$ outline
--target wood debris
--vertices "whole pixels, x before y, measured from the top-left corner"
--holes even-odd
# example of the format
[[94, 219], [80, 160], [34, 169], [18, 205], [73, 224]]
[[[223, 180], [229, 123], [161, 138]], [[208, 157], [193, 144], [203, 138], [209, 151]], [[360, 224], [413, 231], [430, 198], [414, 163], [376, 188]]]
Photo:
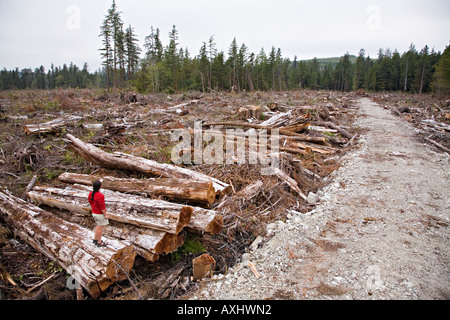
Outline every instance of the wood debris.
[[123, 271], [128, 272], [132, 269], [136, 253], [132, 244], [112, 239], [107, 239], [108, 246], [102, 250], [92, 244], [93, 232], [71, 223], [67, 222], [44, 210], [10, 194], [0, 192], [0, 214], [14, 229], [16, 234], [36, 249], [52, 259], [56, 260], [67, 270], [71, 270], [73, 277], [90, 293], [92, 297], [96, 297], [112, 283], [126, 278]]
[[[24, 190], [11, 183], [11, 177], [21, 179], [21, 185], [27, 185], [31, 176], [38, 176], [25, 192], [28, 198], [42, 207], [41, 209], [28, 203], [36, 212], [47, 211], [49, 221], [56, 217], [86, 231], [79, 245], [85, 250], [84, 241], [91, 242], [91, 225], [87, 223], [90, 212], [87, 196], [93, 181], [101, 179], [112, 227], [105, 228], [103, 235], [113, 242], [122, 243], [124, 247], [133, 247], [133, 254], [140, 256], [153, 265], [166, 262], [162, 257], [179, 249], [189, 237], [198, 236], [211, 257], [215, 258], [217, 270], [225, 270], [236, 262], [254, 235], [263, 235], [266, 224], [285, 217], [287, 208], [301, 212], [311, 207], [306, 198], [310, 191], [316, 192], [326, 176], [338, 167], [339, 156], [357, 137], [350, 123], [355, 110], [352, 106], [353, 94], [301, 91], [289, 93], [251, 93], [248, 97], [222, 94], [201, 94], [171, 95], [170, 99], [159, 95], [107, 94], [100, 96], [77, 93], [71, 96], [76, 116], [60, 118], [62, 113], [49, 114], [34, 110], [40, 119], [60, 119], [29, 125], [35, 115], [23, 119], [20, 114], [28, 114], [26, 110], [16, 110], [5, 115], [9, 120], [5, 123], [14, 133], [9, 142], [3, 143], [0, 152], [3, 185], [13, 189], [14, 194], [24, 194]], [[173, 129], [185, 129], [192, 137], [199, 120], [202, 135], [212, 130], [222, 134], [224, 152], [228, 144], [237, 145], [240, 138], [245, 140], [243, 147], [247, 153], [254, 147], [259, 150], [260, 144], [250, 144], [248, 137], [256, 133], [268, 142], [267, 157], [279, 156], [280, 164], [268, 175], [261, 174], [262, 164], [248, 164], [245, 159], [234, 159], [230, 163], [218, 164], [200, 163], [175, 165], [171, 163], [170, 151], [174, 144], [170, 139]], [[155, 269], [156, 279], [150, 280], [158, 287], [146, 292], [142, 283], [127, 289], [137, 297], [175, 298], [192, 286], [187, 273], [181, 274], [191, 266], [180, 266], [181, 262], [176, 267], [162, 271]], [[271, 149], [270, 143], [277, 132], [279, 137], [279, 153]], [[46, 242], [35, 247], [40, 252], [51, 251], [53, 244]], [[64, 268], [69, 268], [63, 257], [51, 256]], [[34, 284], [44, 283], [43, 287], [54, 279], [48, 275]], [[25, 233], [20, 223], [15, 223], [13, 231]], [[134, 280], [124, 266], [127, 271], [121, 279]], [[227, 128], [238, 128], [231, 136], [226, 133]], [[107, 287], [106, 282], [100, 291], [92, 292], [95, 297]], [[34, 240], [30, 237], [23, 237], [30, 245]], [[211, 141], [202, 141], [203, 147], [208, 147]], [[90, 280], [86, 280], [82, 287], [89, 287]], [[17, 126], [18, 121], [26, 121], [26, 125]], [[256, 267], [249, 266], [258, 278]], [[0, 199], [1, 206], [5, 206], [6, 200]]]

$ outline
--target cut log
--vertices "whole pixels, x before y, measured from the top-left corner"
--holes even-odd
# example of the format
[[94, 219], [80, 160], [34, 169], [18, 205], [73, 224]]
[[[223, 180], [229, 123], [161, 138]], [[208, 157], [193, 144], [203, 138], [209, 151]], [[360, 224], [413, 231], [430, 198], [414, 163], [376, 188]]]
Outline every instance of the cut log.
[[316, 122], [312, 123], [313, 125], [320, 126], [325, 126], [336, 130], [348, 139], [352, 139], [353, 135], [346, 130], [336, 125], [332, 122], [328, 121], [327, 122], [323, 122], [319, 121], [321, 122]]
[[[105, 196], [105, 202], [109, 218], [112, 220], [145, 228], [148, 228], [174, 234], [178, 234], [189, 222], [193, 211], [192, 207], [179, 205], [164, 201], [158, 200], [153, 200], [146, 198], [112, 191], [105, 189], [100, 190]], [[31, 191], [27, 195], [32, 201], [67, 210], [75, 213], [87, 215], [91, 215], [91, 209], [88, 200], [88, 195], [91, 189], [86, 186], [77, 185], [73, 188], [68, 186], [64, 189], [40, 186]]]
[[160, 176], [168, 178], [177, 178], [203, 182], [211, 182], [217, 194], [221, 195], [229, 191], [230, 187], [229, 185], [216, 179], [195, 171], [168, 164], [161, 164], [155, 161], [118, 152], [112, 154], [104, 151], [90, 144], [85, 143], [79, 139], [69, 134], [66, 135], [70, 140], [71, 144], [69, 146], [77, 153], [88, 161], [107, 168], [116, 169], [121, 169], [137, 171], [151, 174], [156, 176]]
[[284, 125], [284, 124], [292, 118], [293, 111], [291, 110], [287, 111], [289, 112], [279, 114], [274, 116], [260, 124], [263, 126], [268, 127], [276, 127]]
[[212, 182], [200, 182], [181, 179], [123, 179], [112, 177], [101, 177], [97, 176], [71, 173], [64, 173], [59, 176], [59, 180], [65, 182], [75, 184], [82, 184], [92, 186], [93, 182], [97, 180], [101, 180], [103, 188], [115, 191], [123, 192], [140, 195], [145, 194], [155, 196], [163, 196], [168, 198], [202, 204], [211, 205], [215, 200], [215, 191]]
[[334, 152], [337, 152], [337, 149], [333, 148], [334, 147], [322, 146], [320, 147], [316, 145], [317, 146], [314, 146], [310, 144], [297, 142], [294, 141], [289, 144], [290, 145], [304, 150], [309, 149], [314, 152], [324, 154], [330, 154]]
[[[189, 230], [214, 234], [219, 233], [223, 226], [223, 217], [214, 211], [198, 207], [191, 207], [160, 200], [153, 200], [142, 197], [126, 194], [105, 189], [100, 190], [105, 196], [105, 202], [108, 214], [112, 220], [166, 232], [170, 229], [167, 226], [178, 224], [173, 221], [177, 219], [177, 215], [186, 215], [185, 211], [192, 212], [188, 224], [184, 221], [178, 226], [172, 227], [176, 229], [183, 225]], [[88, 202], [87, 196], [90, 190], [87, 186], [75, 185], [74, 188], [67, 188], [65, 189], [35, 187], [37, 188], [28, 194], [36, 199], [33, 200], [83, 215], [90, 215], [90, 208]], [[155, 217], [146, 217], [153, 213], [157, 213]], [[131, 223], [133, 219], [137, 222]], [[129, 217], [133, 215], [137, 218]]]
[[193, 270], [193, 280], [196, 281], [203, 278], [212, 276], [215, 269], [216, 263], [216, 262], [212, 256], [208, 254], [204, 254], [192, 260]]
[[134, 246], [126, 242], [110, 239], [106, 239], [107, 247], [99, 248], [92, 243], [94, 235], [92, 231], [61, 219], [46, 211], [8, 193], [0, 192], [0, 214], [15, 231], [18, 236], [37, 250], [51, 259], [56, 261], [65, 269], [95, 298], [114, 282], [126, 279], [126, 275], [132, 268], [136, 254]]
[[292, 126], [286, 126], [279, 129], [295, 132], [300, 132], [306, 129], [310, 126], [310, 123], [300, 123], [302, 124], [290, 125]]
[[253, 198], [259, 194], [262, 188], [263, 184], [264, 183], [260, 180], [257, 181], [247, 186], [243, 189], [238, 192], [237, 195], [238, 196], [247, 201], [251, 200]]
[[245, 127], [250, 128], [267, 130], [271, 131], [274, 130], [278, 130], [279, 134], [285, 135], [288, 136], [300, 137], [304, 137], [305, 136], [288, 130], [285, 130], [281, 129], [255, 124], [245, 123], [225, 122], [214, 122], [216, 123], [211, 123], [203, 124], [203, 126], [224, 126], [241, 127]]
[[72, 117], [60, 119], [56, 119], [45, 123], [25, 125], [24, 128], [24, 132], [29, 135], [33, 134], [42, 133], [52, 133], [60, 131], [63, 127], [69, 123], [82, 119], [82, 117], [74, 116], [72, 116]]
[[302, 192], [298, 186], [297, 182], [293, 179], [287, 174], [285, 172], [278, 168], [274, 168], [276, 169], [273, 169], [275, 174], [279, 179], [283, 181], [294, 191], [302, 198], [305, 200], [307, 200], [307, 199], [306, 195]]
[[148, 261], [151, 262], [158, 260], [161, 255], [174, 252], [185, 242], [186, 236], [186, 232], [183, 231], [176, 235], [156, 230], [143, 228], [124, 224], [118, 224], [104, 229], [103, 234], [111, 237], [129, 241], [135, 246], [136, 253]]

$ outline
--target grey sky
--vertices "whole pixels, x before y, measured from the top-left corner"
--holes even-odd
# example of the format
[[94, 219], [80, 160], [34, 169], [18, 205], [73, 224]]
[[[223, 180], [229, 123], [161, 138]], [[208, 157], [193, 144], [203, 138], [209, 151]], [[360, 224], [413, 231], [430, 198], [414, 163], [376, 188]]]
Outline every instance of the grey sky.
[[[115, 0], [125, 25], [132, 24], [142, 46], [151, 26], [160, 29], [163, 44], [168, 45], [168, 34], [174, 24], [179, 32], [179, 45], [188, 48], [192, 57], [198, 54], [201, 45], [213, 35], [219, 51], [228, 52], [229, 46], [235, 36], [239, 45], [245, 43], [250, 52], [259, 53], [262, 47], [268, 53], [272, 47], [281, 48], [283, 56], [293, 59], [295, 54], [300, 59], [341, 56], [347, 52], [356, 55], [362, 47], [372, 57], [376, 57], [379, 48], [397, 49], [401, 53], [408, 50], [410, 43], [414, 43], [418, 51], [426, 45], [438, 51], [443, 51], [450, 40], [450, 0], [343, 0], [339, 1], [265, 0], [175, 0], [167, 1]], [[36, 68], [43, 64], [47, 71], [52, 62], [57, 66], [73, 62], [80, 67], [87, 61], [91, 71], [97, 69], [101, 63], [98, 49], [102, 46], [99, 36], [99, 28], [112, 0], [0, 0], [0, 68]]]

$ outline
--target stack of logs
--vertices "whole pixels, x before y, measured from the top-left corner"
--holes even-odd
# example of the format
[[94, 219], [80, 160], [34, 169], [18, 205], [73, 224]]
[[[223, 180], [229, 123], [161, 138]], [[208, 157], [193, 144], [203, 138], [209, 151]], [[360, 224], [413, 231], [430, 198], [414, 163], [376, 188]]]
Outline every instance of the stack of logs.
[[[113, 227], [105, 228], [107, 248], [98, 248], [92, 242], [93, 232], [76, 224], [68, 222], [47, 211], [5, 192], [0, 192], [0, 213], [13, 227], [18, 235], [40, 252], [57, 261], [95, 298], [114, 282], [125, 279], [133, 265], [136, 253], [149, 261], [156, 261], [160, 255], [176, 251], [185, 241], [186, 231], [215, 234], [219, 233], [223, 225], [223, 218], [213, 210], [205, 209], [230, 188], [227, 184], [203, 174], [168, 164], [161, 164], [147, 159], [119, 153], [110, 154], [69, 134], [69, 147], [90, 162], [109, 168], [133, 170], [148, 173], [161, 177], [156, 179], [125, 179], [68, 173], [64, 173], [59, 177], [60, 181], [72, 184], [64, 188], [41, 186], [27, 188], [26, 195], [32, 202], [65, 210], [77, 215], [89, 216], [91, 212], [88, 197], [93, 181], [100, 179], [109, 217], [115, 223]], [[159, 196], [193, 204], [193, 206], [162, 200], [151, 199], [146, 195]]]

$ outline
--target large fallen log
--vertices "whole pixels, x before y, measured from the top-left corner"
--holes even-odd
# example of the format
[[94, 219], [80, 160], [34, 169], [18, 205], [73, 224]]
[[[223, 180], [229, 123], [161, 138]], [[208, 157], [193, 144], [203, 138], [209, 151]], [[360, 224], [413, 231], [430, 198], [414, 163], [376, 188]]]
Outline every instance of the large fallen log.
[[128, 243], [111, 239], [106, 240], [108, 244], [106, 248], [99, 248], [92, 243], [93, 232], [78, 225], [65, 221], [42, 209], [8, 193], [0, 192], [0, 215], [14, 230], [17, 235], [37, 250], [51, 259], [55, 260], [95, 298], [114, 282], [126, 279], [126, 275], [132, 268], [136, 254], [134, 247]]
[[[105, 202], [108, 214], [111, 219], [121, 222], [166, 232], [176, 229], [175, 234], [181, 231], [181, 224], [189, 230], [214, 234], [219, 233], [223, 226], [223, 217], [212, 210], [205, 209], [198, 207], [192, 207], [160, 200], [154, 200], [138, 196], [126, 194], [105, 189], [100, 190], [105, 196]], [[36, 187], [33, 191], [28, 193], [29, 197], [35, 201], [83, 215], [90, 215], [90, 209], [87, 197], [90, 188], [80, 185], [74, 185], [73, 189], [68, 187], [64, 189]], [[187, 215], [183, 210], [190, 212], [188, 224], [184, 221], [179, 225], [173, 221], [162, 221], [165, 219], [176, 220], [177, 215]], [[137, 222], [131, 223], [130, 215], [135, 215]], [[152, 218], [146, 217], [156, 212], [157, 216]], [[178, 226], [169, 228], [169, 224]], [[186, 216], [181, 219], [185, 220]]]
[[72, 117], [56, 119], [45, 123], [37, 124], [33, 124], [25, 125], [24, 128], [24, 132], [29, 135], [33, 134], [44, 133], [52, 133], [56, 132], [61, 131], [61, 129], [69, 123], [77, 121], [81, 119], [82, 119], [82, 117], [76, 116], [72, 116]]
[[307, 137], [304, 135], [298, 134], [298, 133], [287, 130], [285, 130], [281, 128], [274, 128], [266, 126], [255, 124], [247, 123], [225, 122], [215, 122], [213, 123], [206, 123], [202, 125], [205, 126], [226, 126], [239, 127], [250, 128], [267, 130], [272, 132], [274, 130], [278, 130], [279, 134], [286, 135], [286, 136], [303, 137]]
[[125, 240], [131, 242], [134, 246], [137, 254], [150, 262], [153, 262], [159, 259], [160, 255], [167, 254], [174, 252], [185, 242], [186, 236], [186, 232], [183, 231], [176, 235], [156, 230], [138, 227], [124, 224], [118, 224], [104, 229], [103, 234], [115, 238]]
[[218, 194], [222, 194], [227, 192], [231, 189], [229, 185], [216, 179], [195, 171], [168, 164], [162, 164], [155, 161], [122, 153], [116, 152], [112, 154], [104, 151], [90, 144], [85, 143], [79, 139], [69, 134], [66, 134], [71, 143], [69, 147], [88, 161], [107, 168], [116, 169], [121, 169], [137, 171], [168, 178], [177, 178], [203, 182], [212, 182], [217, 195]]
[[171, 179], [167, 178], [159, 179], [124, 179], [112, 177], [101, 177], [97, 176], [71, 173], [64, 173], [59, 176], [59, 180], [65, 182], [75, 184], [82, 184], [90, 186], [97, 180], [101, 180], [103, 188], [115, 191], [123, 192], [140, 195], [145, 194], [155, 196], [163, 196], [172, 199], [187, 201], [201, 204], [210, 205], [215, 201], [215, 191], [212, 182], [200, 182], [181, 179]]
[[[174, 234], [178, 234], [189, 222], [193, 211], [192, 207], [179, 205], [164, 201], [151, 199], [102, 189], [102, 192], [105, 196], [105, 202], [109, 219], [124, 223]], [[68, 210], [75, 213], [87, 215], [91, 215], [91, 209], [88, 200], [88, 195], [91, 189], [86, 186], [77, 185], [76, 188], [68, 187], [64, 189], [40, 186], [33, 189], [27, 195], [33, 202], [45, 204], [50, 206]]]

